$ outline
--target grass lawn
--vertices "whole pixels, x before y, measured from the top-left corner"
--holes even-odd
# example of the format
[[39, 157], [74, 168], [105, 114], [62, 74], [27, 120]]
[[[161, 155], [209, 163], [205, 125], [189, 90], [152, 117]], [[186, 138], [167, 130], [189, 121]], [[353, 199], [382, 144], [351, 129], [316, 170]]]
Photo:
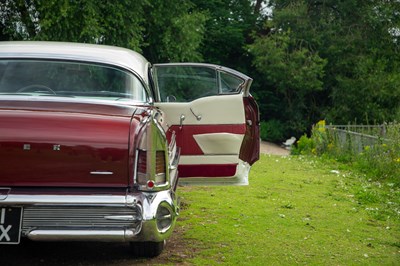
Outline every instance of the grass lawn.
[[179, 187], [178, 191], [181, 197], [182, 208], [177, 227], [184, 231], [183, 237], [193, 255], [176, 263], [203, 265], [223, 264], [228, 265], [394, 265], [400, 265], [400, 191], [391, 184], [384, 184], [369, 182], [337, 164], [323, 161], [313, 157], [262, 155], [260, 161], [254, 165], [250, 174], [250, 185], [242, 187]]

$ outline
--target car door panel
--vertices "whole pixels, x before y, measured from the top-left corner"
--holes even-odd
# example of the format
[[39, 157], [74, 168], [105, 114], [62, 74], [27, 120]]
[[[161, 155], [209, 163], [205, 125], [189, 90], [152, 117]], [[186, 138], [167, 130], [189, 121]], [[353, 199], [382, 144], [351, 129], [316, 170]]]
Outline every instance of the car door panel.
[[[245, 114], [243, 104], [243, 98], [240, 93], [235, 95], [212, 96], [195, 100], [189, 103], [157, 103], [156, 105], [166, 113], [166, 123], [171, 126], [168, 131], [175, 131], [177, 144], [181, 149], [181, 156], [202, 155], [211, 155], [232, 154], [239, 155], [240, 148], [246, 131], [245, 120]], [[185, 120], [181, 120], [183, 116]]]
[[[172, 134], [170, 133], [174, 132], [176, 136], [176, 144], [180, 147], [181, 151], [181, 156], [192, 155], [202, 155], [206, 153], [200, 146], [201, 144], [203, 147], [211, 145], [206, 142], [210, 142], [215, 144], [216, 138], [219, 138], [218, 134], [225, 134], [240, 135], [243, 137], [246, 130], [245, 125], [218, 125], [214, 126], [206, 125], [189, 125], [183, 124], [182, 126], [176, 125], [170, 126], [166, 136], [170, 137]], [[201, 137], [204, 135], [216, 135], [206, 140]], [[214, 154], [227, 154], [222, 150]], [[239, 152], [235, 150], [235, 154], [239, 154]], [[199, 141], [196, 140], [196, 137], [201, 140]]]
[[[181, 94], [181, 102], [166, 102], [158, 101], [154, 104], [161, 109], [166, 115], [165, 119], [168, 126], [167, 137], [175, 135], [177, 144], [181, 149], [179, 172], [180, 180], [184, 182], [200, 184], [246, 184], [250, 165], [246, 160], [254, 163], [260, 148], [253, 146], [260, 143], [254, 140], [257, 136], [258, 123], [258, 108], [256, 104], [250, 107], [246, 106], [248, 94], [248, 86], [239, 87], [236, 91], [228, 92], [229, 86], [223, 89], [219, 86], [219, 94], [210, 96], [188, 96]], [[197, 76], [197, 81], [192, 83], [197, 85], [200, 79], [207, 80], [208, 84], [213, 85], [209, 77]], [[196, 67], [206, 67], [209, 74], [211, 68], [220, 71], [218, 67], [211, 65], [196, 65]], [[179, 85], [180, 79], [175, 83], [163, 81], [161, 83], [165, 84], [169, 83], [169, 86]], [[233, 71], [231, 80], [235, 79], [236, 83], [239, 78], [233, 74], [239, 73]], [[231, 75], [230, 70], [224, 69], [224, 75]], [[242, 85], [252, 80], [239, 77], [243, 78]], [[179, 94], [178, 90], [174, 87], [173, 92]], [[168, 78], [174, 75], [170, 70]], [[185, 73], [184, 77], [192, 78]], [[162, 86], [156, 89], [163, 90]], [[219, 78], [221, 74], [214, 75]], [[193, 91], [193, 87], [187, 90]], [[215, 91], [213, 88], [207, 91]], [[217, 84], [221, 84], [220, 79]], [[167, 93], [160, 97], [165, 97]], [[183, 76], [182, 71], [179, 75]], [[202, 90], [205, 90], [203, 85]]]
[[221, 132], [222, 133], [217, 133], [197, 134], [193, 136], [197, 144], [205, 155], [226, 154], [228, 155], [233, 154], [237, 154], [237, 152], [240, 148], [242, 144], [244, 136], [243, 134], [236, 134]]
[[[167, 115], [168, 122], [172, 125], [180, 125], [181, 114], [185, 116], [184, 125], [214, 125], [237, 124], [244, 124], [245, 120], [245, 113], [243, 103], [243, 96], [240, 94], [235, 94], [233, 95], [222, 95], [205, 97], [186, 103], [177, 102], [172, 103], [168, 102], [158, 102], [154, 104], [157, 106], [162, 107], [162, 109]], [[200, 120], [197, 116], [201, 116]]]

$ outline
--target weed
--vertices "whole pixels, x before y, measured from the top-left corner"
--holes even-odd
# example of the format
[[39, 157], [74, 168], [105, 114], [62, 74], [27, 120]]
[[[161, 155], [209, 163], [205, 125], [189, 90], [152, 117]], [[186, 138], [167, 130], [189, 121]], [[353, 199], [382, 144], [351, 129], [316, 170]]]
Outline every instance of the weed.
[[[367, 135], [367, 139], [361, 133], [353, 132], [332, 127], [326, 127], [325, 121], [320, 121], [314, 126], [310, 137], [302, 136], [298, 142], [296, 147], [292, 150], [292, 154], [300, 154], [317, 155], [329, 160], [333, 159], [339, 162], [348, 164], [365, 174], [367, 178], [377, 181], [383, 180], [387, 182], [393, 183], [396, 187], [400, 187], [400, 123], [394, 122], [385, 125], [384, 130], [377, 131], [376, 127], [372, 128], [374, 130], [369, 130], [368, 127], [361, 127], [362, 131], [371, 134], [379, 132], [381, 135], [375, 137]], [[354, 127], [348, 126], [353, 130]]]
[[184, 263], [196, 265], [340, 265], [397, 265], [399, 260], [400, 218], [400, 190], [392, 183], [377, 182], [351, 171], [350, 167], [334, 160], [330, 161], [311, 156], [291, 156], [285, 157], [261, 156], [260, 161], [253, 166], [250, 177], [250, 185], [243, 187], [180, 187], [179, 192], [190, 208], [182, 210], [178, 225], [186, 228], [184, 238], [196, 246], [196, 254]]

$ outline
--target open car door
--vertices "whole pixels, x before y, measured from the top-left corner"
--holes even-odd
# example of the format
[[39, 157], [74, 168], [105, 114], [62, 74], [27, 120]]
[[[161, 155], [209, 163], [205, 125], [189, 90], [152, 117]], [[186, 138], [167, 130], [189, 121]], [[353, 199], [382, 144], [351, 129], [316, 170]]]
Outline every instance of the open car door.
[[206, 185], [213, 184], [221, 184], [244, 185], [248, 184], [248, 175], [251, 165], [259, 159], [259, 113], [257, 104], [249, 92], [252, 79], [241, 73], [228, 68], [207, 64], [183, 63], [185, 64], [154, 64], [152, 73], [156, 92], [156, 101], [155, 105], [165, 113], [166, 122], [168, 126], [167, 137], [170, 139], [175, 137], [176, 142], [181, 151], [179, 170], [180, 183], [202, 184]]

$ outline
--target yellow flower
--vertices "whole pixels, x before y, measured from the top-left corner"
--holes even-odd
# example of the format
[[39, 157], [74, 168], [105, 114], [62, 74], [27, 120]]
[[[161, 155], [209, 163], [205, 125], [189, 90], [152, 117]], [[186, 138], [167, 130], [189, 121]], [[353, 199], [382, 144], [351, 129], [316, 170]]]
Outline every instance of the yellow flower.
[[325, 132], [326, 121], [324, 120], [319, 120], [321, 121], [317, 122], [316, 126], [318, 131], [323, 132]]
[[395, 162], [400, 163], [400, 157], [396, 159], [394, 159]]
[[325, 120], [321, 120], [316, 124], [319, 126], [325, 127], [326, 123], [326, 121]]

